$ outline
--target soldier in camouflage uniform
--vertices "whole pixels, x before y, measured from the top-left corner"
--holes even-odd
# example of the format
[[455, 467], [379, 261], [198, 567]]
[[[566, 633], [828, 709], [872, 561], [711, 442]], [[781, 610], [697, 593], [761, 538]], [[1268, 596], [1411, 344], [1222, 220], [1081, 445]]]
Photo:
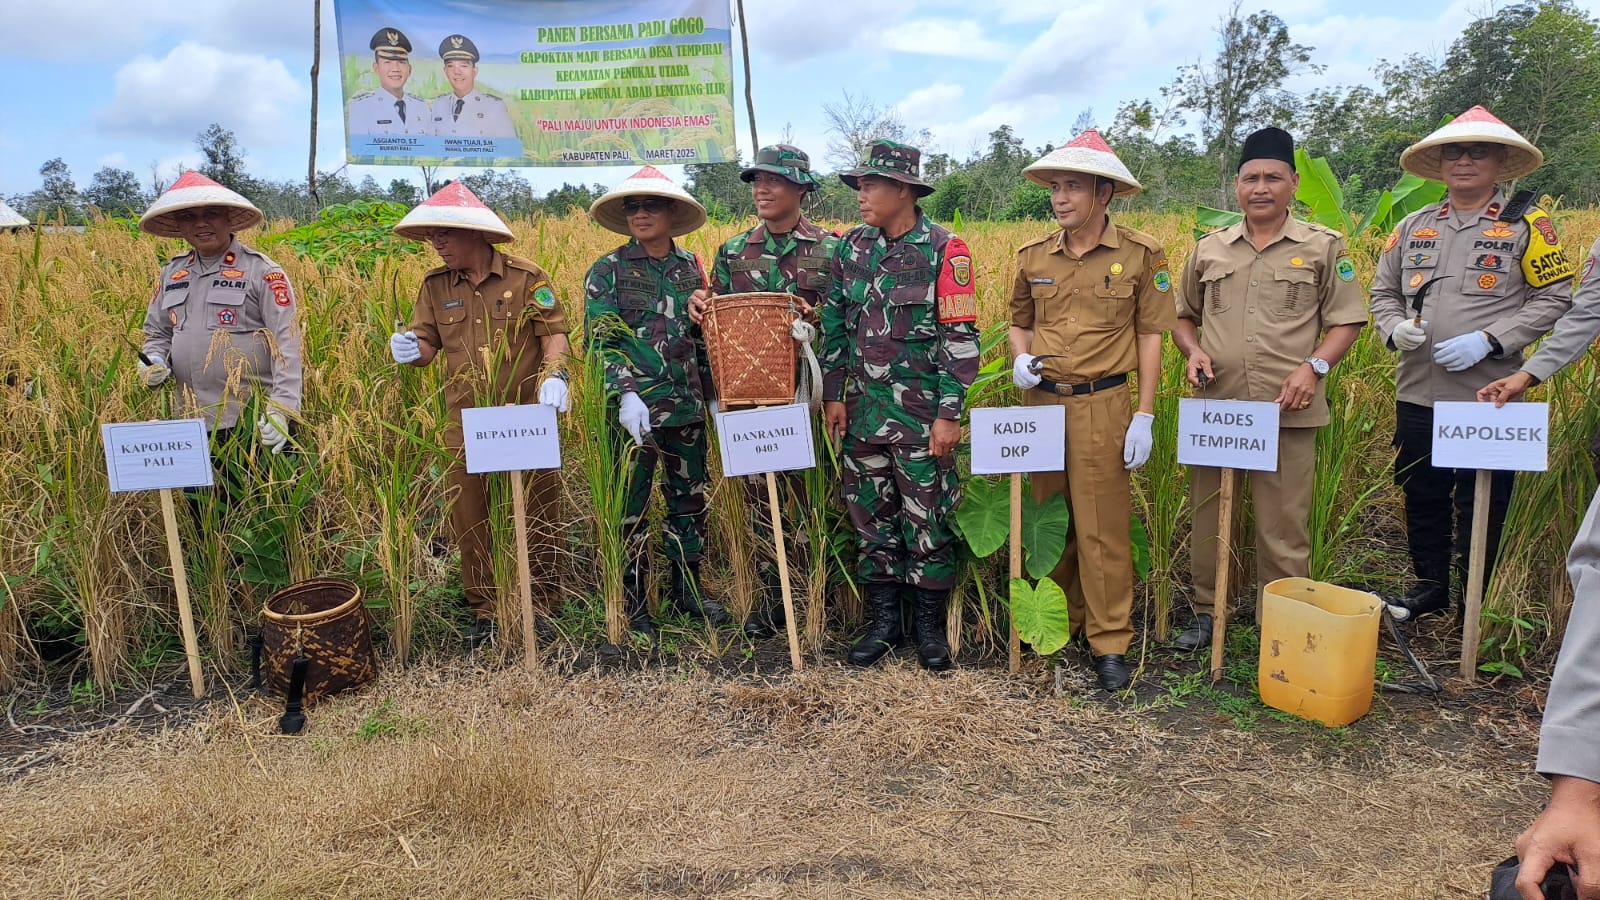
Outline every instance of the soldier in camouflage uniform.
[[[804, 152], [787, 144], [761, 148], [753, 165], [741, 171], [741, 180], [752, 184], [752, 195], [762, 224], [725, 242], [715, 257], [710, 288], [695, 292], [689, 311], [696, 324], [702, 320], [710, 295], [776, 291], [798, 296], [805, 302], [798, 312], [809, 320], [831, 285], [831, 261], [838, 243], [837, 235], [808, 221], [801, 213], [803, 197], [821, 187]], [[763, 586], [763, 594], [743, 628], [752, 639], [771, 636], [785, 624], [775, 550], [763, 541], [757, 562]], [[764, 478], [744, 478], [745, 499], [754, 535], [770, 533], [770, 512]], [[789, 472], [779, 474], [780, 503], [791, 510], [806, 502], [803, 473]], [[806, 563], [804, 540], [790, 542], [790, 563], [803, 569]]]
[[966, 393], [978, 371], [979, 346], [971, 255], [962, 240], [927, 218], [916, 204], [933, 189], [918, 177], [920, 151], [892, 141], [873, 144], [863, 165], [839, 176], [857, 193], [864, 223], [844, 234], [832, 265], [833, 281], [822, 307], [825, 420], [830, 439], [841, 442], [845, 499], [858, 539], [860, 577], [865, 584], [872, 623], [848, 653], [852, 664], [870, 666], [901, 640], [901, 596], [911, 599], [918, 660], [932, 671], [952, 666], [945, 630], [945, 614], [955, 577], [954, 536], [948, 520], [960, 496], [954, 457]]
[[643, 523], [658, 462], [662, 469], [666, 507], [667, 558], [672, 564], [671, 603], [716, 626], [732, 622], [724, 608], [703, 594], [699, 580], [706, 521], [707, 466], [706, 419], [715, 409], [715, 393], [701, 329], [688, 318], [689, 297], [707, 282], [698, 258], [672, 239], [698, 229], [707, 218], [698, 201], [653, 167], [648, 165], [591, 205], [590, 216], [606, 229], [629, 236], [629, 242], [595, 261], [586, 278], [586, 317], [589, 340], [605, 361], [607, 390], [618, 397], [618, 423], [638, 446], [628, 484], [623, 525], [630, 546], [625, 597], [632, 630], [651, 636], [655, 632], [647, 598], [649, 547]]

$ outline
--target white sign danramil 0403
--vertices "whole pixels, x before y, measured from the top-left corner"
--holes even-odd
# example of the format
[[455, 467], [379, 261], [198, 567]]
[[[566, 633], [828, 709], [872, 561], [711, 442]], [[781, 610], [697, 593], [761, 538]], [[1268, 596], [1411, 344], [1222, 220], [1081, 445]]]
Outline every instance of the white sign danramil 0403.
[[1276, 471], [1278, 464], [1279, 407], [1272, 402], [1228, 401], [1185, 398], [1179, 401], [1177, 459], [1180, 464], [1257, 471]]
[[1549, 423], [1548, 404], [1525, 402], [1511, 403], [1497, 409], [1492, 403], [1468, 402], [1436, 402], [1433, 407], [1434, 416], [1432, 446], [1433, 463], [1436, 467], [1487, 470], [1546, 471], [1548, 465]]
[[755, 409], [719, 413], [716, 418], [723, 474], [728, 477], [813, 468], [816, 464], [812, 425], [807, 404], [787, 404]]
[[466, 470], [471, 474], [561, 468], [561, 457], [556, 412], [553, 407], [537, 404], [471, 408], [462, 410]]
[[1065, 467], [1065, 407], [1058, 405], [992, 408], [975, 408], [971, 410], [972, 472], [976, 475], [1063, 471]]
[[204, 422], [201, 418], [138, 423], [102, 424], [102, 435], [111, 492], [122, 492], [211, 486], [214, 482], [208, 440]]

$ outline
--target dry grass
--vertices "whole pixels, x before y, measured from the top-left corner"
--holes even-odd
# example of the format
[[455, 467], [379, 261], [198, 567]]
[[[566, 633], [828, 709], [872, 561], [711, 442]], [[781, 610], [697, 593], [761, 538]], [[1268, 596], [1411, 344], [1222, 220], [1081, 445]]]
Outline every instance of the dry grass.
[[[1498, 744], [1453, 720], [1464, 714], [1417, 703], [1358, 723], [1349, 742], [1240, 733], [1203, 711], [1177, 718], [1053, 696], [1040, 673], [1021, 680], [972, 669], [935, 680], [900, 662], [865, 675], [827, 665], [781, 681], [719, 680], [679, 671], [583, 674], [564, 680], [434, 665], [386, 677], [372, 690], [313, 710], [310, 731], [297, 739], [272, 734], [277, 711], [261, 700], [211, 712], [191, 725], [156, 734], [109, 732], [61, 745], [59, 761], [0, 787], [0, 895], [22, 897], [404, 897], [663, 896], [708, 897], [1463, 897], [1475, 895], [1535, 808], [1542, 785], [1522, 767], [1491, 771], [1504, 754], [1531, 759], [1526, 734]], [[1429, 735], [1455, 724], [1459, 740]]]

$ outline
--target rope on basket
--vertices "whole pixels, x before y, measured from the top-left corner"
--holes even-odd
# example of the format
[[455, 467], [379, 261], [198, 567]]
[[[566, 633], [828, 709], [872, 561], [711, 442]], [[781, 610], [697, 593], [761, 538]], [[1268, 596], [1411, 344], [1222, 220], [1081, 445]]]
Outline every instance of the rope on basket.
[[795, 399], [796, 403], [806, 403], [809, 407], [816, 408], [821, 406], [821, 383], [822, 379], [819, 363], [814, 353], [812, 342], [816, 333], [815, 327], [798, 316], [791, 325], [791, 337], [798, 342], [803, 353], [806, 364], [800, 368]]

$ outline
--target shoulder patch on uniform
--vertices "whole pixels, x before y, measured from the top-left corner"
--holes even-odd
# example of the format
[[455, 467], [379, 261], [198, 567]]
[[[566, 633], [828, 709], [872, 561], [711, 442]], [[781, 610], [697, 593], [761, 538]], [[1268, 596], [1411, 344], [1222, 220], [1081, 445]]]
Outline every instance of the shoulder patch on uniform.
[[938, 318], [941, 323], [974, 322], [976, 318], [976, 302], [970, 251], [964, 241], [958, 237], [952, 237], [944, 246], [942, 253], [943, 259], [936, 285], [936, 295], [938, 303]]
[[1351, 258], [1348, 251], [1340, 251], [1336, 262], [1335, 269], [1337, 277], [1341, 280], [1347, 282], [1352, 282], [1355, 277], [1355, 269]]
[[1163, 293], [1170, 292], [1172, 285], [1171, 277], [1167, 262], [1164, 258], [1152, 277], [1152, 282], [1157, 291]]
[[1529, 244], [1522, 258], [1522, 266], [1525, 279], [1530, 286], [1536, 288], [1543, 287], [1571, 277], [1576, 273], [1562, 246], [1549, 214], [1537, 207], [1533, 207], [1524, 216], [1530, 227]]
[[285, 273], [278, 271], [267, 272], [263, 277], [263, 281], [269, 283], [281, 281], [285, 281], [286, 277]]
[[1588, 278], [1595, 266], [1595, 256], [1589, 256], [1586, 261], [1578, 280], [1580, 284]]
[[530, 289], [535, 302], [539, 307], [546, 309], [552, 309], [556, 304], [556, 297], [552, 289], [548, 283], [541, 282]]
[[1386, 254], [1395, 248], [1399, 243], [1401, 234], [1400, 227], [1398, 225], [1391, 233], [1384, 245], [1382, 253]]
[[293, 299], [288, 282], [286, 281], [275, 281], [270, 283], [270, 289], [273, 294], [276, 305], [280, 307], [288, 307], [292, 305]]

